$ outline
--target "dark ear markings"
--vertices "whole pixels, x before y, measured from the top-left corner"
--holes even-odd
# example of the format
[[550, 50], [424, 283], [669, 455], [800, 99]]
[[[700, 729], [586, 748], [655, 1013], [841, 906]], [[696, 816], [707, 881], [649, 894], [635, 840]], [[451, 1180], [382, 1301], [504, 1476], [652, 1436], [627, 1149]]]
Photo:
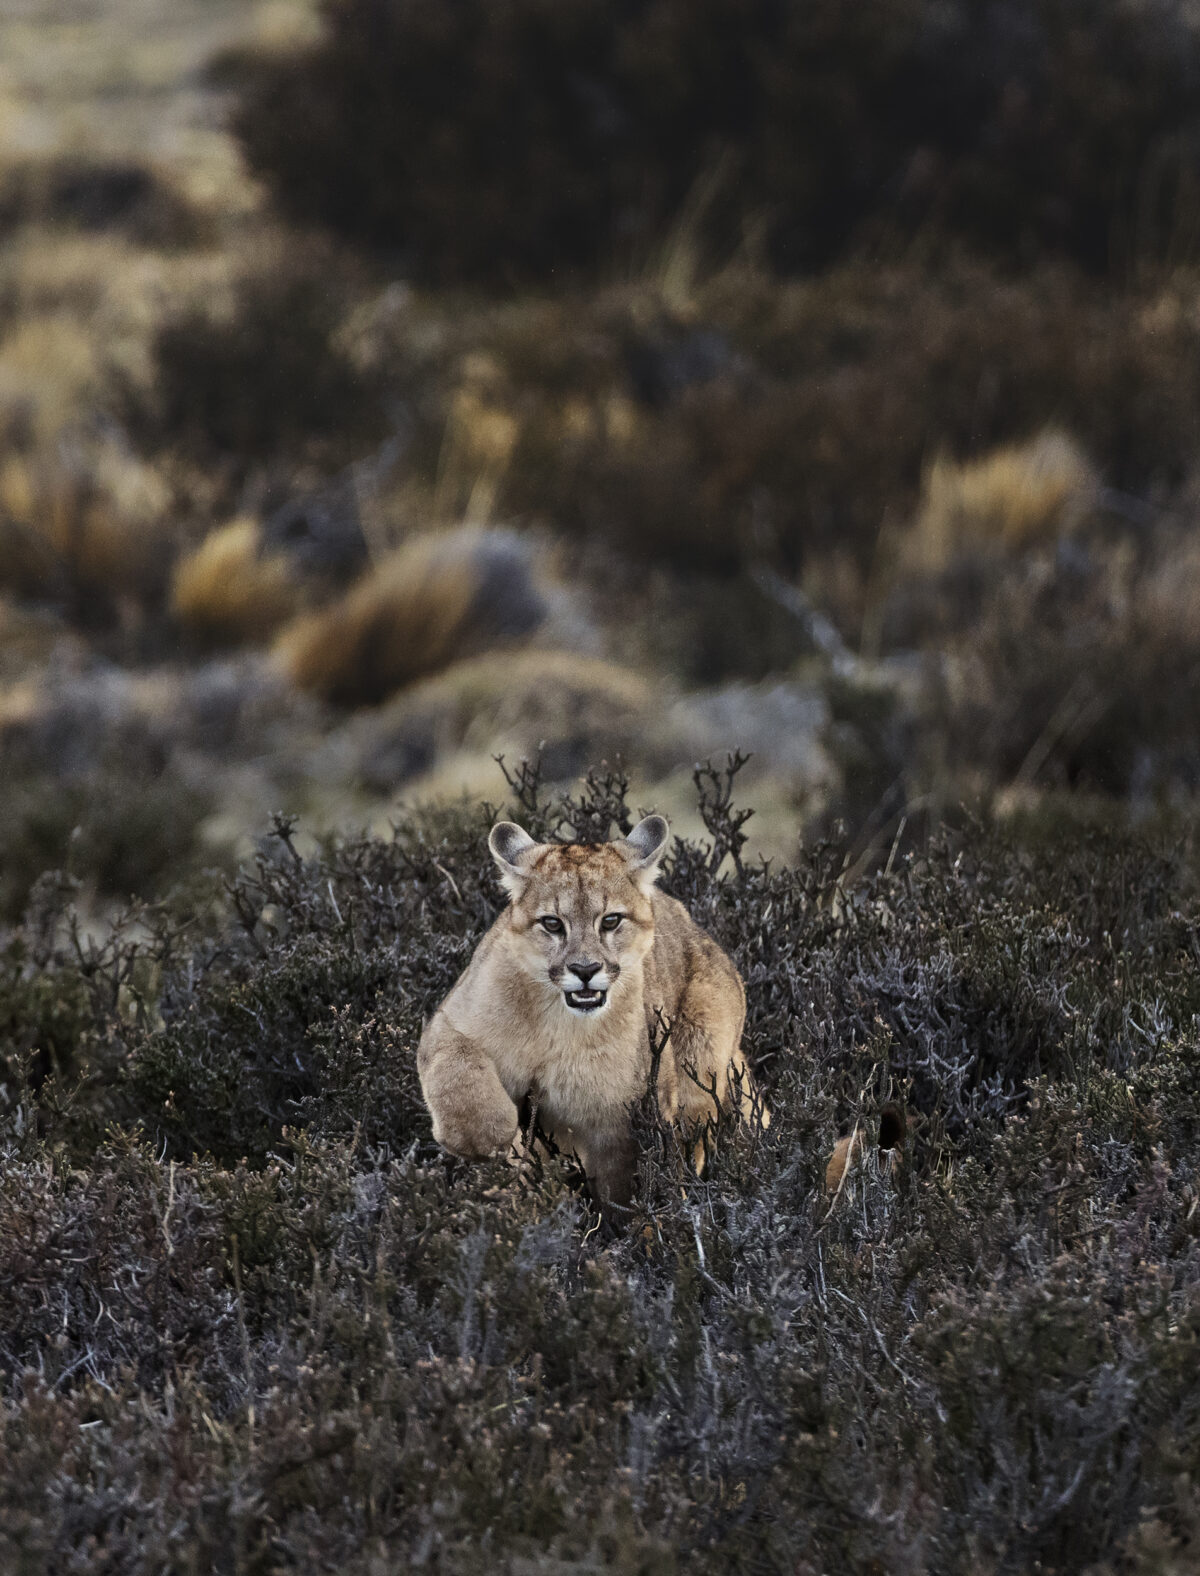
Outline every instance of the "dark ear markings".
[[537, 846], [531, 836], [515, 823], [507, 822], [499, 822], [493, 827], [488, 837], [488, 845], [494, 859], [500, 864], [516, 866], [527, 852]]
[[492, 828], [488, 840], [489, 849], [499, 869], [501, 880], [511, 897], [518, 899], [529, 877], [531, 864], [529, 855], [539, 847], [530, 835], [514, 823], [501, 822]]
[[664, 816], [651, 814], [638, 823], [624, 840], [625, 847], [632, 857], [630, 861], [634, 870], [647, 869], [657, 864], [665, 853], [670, 833], [669, 825]]

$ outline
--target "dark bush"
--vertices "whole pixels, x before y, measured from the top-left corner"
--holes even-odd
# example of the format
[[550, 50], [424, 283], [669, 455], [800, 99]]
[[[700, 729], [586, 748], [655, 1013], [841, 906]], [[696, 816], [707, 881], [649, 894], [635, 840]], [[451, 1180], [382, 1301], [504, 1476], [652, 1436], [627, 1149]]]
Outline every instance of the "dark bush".
[[0, 234], [11, 233], [24, 225], [39, 224], [90, 232], [119, 232], [147, 246], [179, 247], [198, 244], [204, 237], [204, 221], [179, 190], [150, 166], [127, 160], [106, 161], [64, 156], [14, 165], [0, 172]]
[[[168, 769], [109, 757], [95, 768], [70, 778], [46, 770], [13, 776], [0, 802], [0, 920], [18, 917], [38, 877], [48, 868], [63, 869], [101, 898], [156, 897], [202, 867], [206, 852], [200, 833], [201, 822], [212, 812], [212, 795]], [[207, 856], [219, 863], [220, 851], [213, 847]]]
[[[671, 314], [648, 292], [614, 293], [593, 305], [531, 302], [463, 317], [450, 324], [436, 365], [425, 364], [420, 377], [468, 453], [471, 421], [508, 420], [517, 436], [497, 483], [499, 508], [617, 543], [626, 552], [719, 571], [760, 558], [832, 575], [840, 562], [865, 578], [886, 520], [897, 527], [916, 503], [923, 469], [939, 451], [962, 457], [1059, 425], [1102, 464], [1105, 481], [1139, 494], [1163, 495], [1189, 473], [1200, 432], [1200, 344], [1182, 284], [1159, 293], [1113, 295], [1066, 267], [1045, 267], [1017, 280], [961, 258], [936, 271], [919, 266], [846, 265], [812, 280], [782, 284], [758, 273], [731, 272], [698, 291], [686, 314]], [[692, 334], [723, 350], [685, 375], [675, 359]], [[413, 461], [434, 474], [444, 447], [432, 440], [413, 450]], [[396, 335], [397, 358], [421, 330], [411, 320]], [[466, 466], [460, 493], [464, 507], [477, 474]], [[473, 370], [486, 357], [487, 379]]]
[[1200, 565], [1190, 547], [1171, 532], [1163, 542], [1144, 538], [1139, 559], [1120, 547], [1072, 544], [1051, 560], [1044, 554], [984, 570], [986, 588], [960, 632], [946, 641], [928, 734], [948, 763], [990, 785], [1082, 790], [1125, 798], [1143, 813], [1166, 798], [1193, 795], [1200, 786], [1200, 725], [1194, 700], [1200, 691]]
[[205, 239], [205, 222], [185, 196], [150, 165], [130, 161], [71, 158], [58, 158], [13, 165], [0, 173], [0, 236], [30, 224], [53, 225], [59, 229], [121, 234], [145, 246], [195, 246]]
[[1009, 260], [1060, 250], [1093, 267], [1180, 254], [1194, 232], [1200, 149], [1200, 41], [1189, 11], [1176, 0], [1141, 6], [1012, 0], [982, 8], [965, 1], [881, 0], [847, 8], [833, 0], [650, 0], [437, 4], [435, 0], [326, 0], [324, 36], [298, 53], [240, 62], [241, 102], [234, 121], [251, 166], [270, 183], [285, 213], [388, 252], [400, 252], [425, 279], [493, 282], [601, 269], [650, 251], [687, 204], [701, 244], [725, 255], [751, 234], [786, 268], [824, 263], [850, 246], [922, 230], [962, 237]]
[[[677, 843], [667, 883], [735, 954], [749, 986], [748, 1048], [771, 1093], [770, 1133], [721, 1132], [705, 1179], [694, 1178], [644, 1113], [642, 1174], [630, 1225], [604, 1243], [566, 1165], [531, 1174], [453, 1163], [432, 1146], [412, 1064], [418, 1029], [495, 913], [500, 896], [482, 855], [485, 813], [402, 821], [392, 841], [352, 838], [302, 860], [286, 821], [231, 890], [224, 917], [192, 934], [151, 910], [107, 948], [74, 944], [58, 888], [46, 887], [19, 938], [21, 991], [0, 968], [0, 1033], [25, 1048], [51, 1033], [45, 1001], [56, 985], [69, 1008], [74, 1100], [61, 1072], [0, 1115], [0, 1358], [8, 1465], [0, 1495], [0, 1556], [17, 1571], [343, 1570], [364, 1576], [382, 1561], [481, 1576], [491, 1570], [958, 1572], [986, 1558], [997, 1572], [1165, 1569], [1188, 1556], [1200, 1376], [1195, 934], [1200, 902], [1190, 844], [1114, 830], [1019, 843], [986, 826], [947, 836], [847, 889], [842, 846], [813, 846], [794, 870], [738, 869], [740, 825], [724, 773], [701, 775], [710, 843]], [[854, 1172], [836, 1202], [819, 1189], [832, 1135], [859, 1120], [872, 1132], [884, 1098], [904, 1101], [912, 1144], [898, 1175]], [[594, 778], [574, 802], [548, 805], [526, 769], [511, 776], [516, 813], [539, 833], [604, 837], [631, 817], [620, 777]]]
[[175, 447], [198, 461], [222, 459], [242, 471], [250, 463], [278, 458], [328, 460], [356, 453], [382, 430], [381, 389], [377, 379], [358, 367], [336, 339], [354, 297], [353, 271], [326, 246], [296, 237], [276, 240], [240, 268], [232, 284], [232, 300], [227, 311], [192, 306], [163, 322], [154, 332], [151, 348], [153, 385], [130, 396], [132, 426], [151, 447]]

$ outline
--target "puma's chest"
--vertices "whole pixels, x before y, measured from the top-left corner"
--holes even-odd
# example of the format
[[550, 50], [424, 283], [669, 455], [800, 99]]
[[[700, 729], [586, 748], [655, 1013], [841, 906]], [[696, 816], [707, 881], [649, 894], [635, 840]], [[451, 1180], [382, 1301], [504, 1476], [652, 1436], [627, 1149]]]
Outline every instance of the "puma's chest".
[[644, 1045], [644, 1030], [639, 1022], [615, 1022], [604, 1026], [609, 1032], [601, 1034], [588, 1020], [567, 1019], [563, 1024], [533, 1024], [519, 1045], [509, 1045], [497, 1058], [498, 1069], [511, 1097], [518, 1100], [528, 1093], [536, 1094], [540, 1110], [552, 1121], [575, 1127], [611, 1116], [643, 1093], [648, 1069], [648, 1047]]

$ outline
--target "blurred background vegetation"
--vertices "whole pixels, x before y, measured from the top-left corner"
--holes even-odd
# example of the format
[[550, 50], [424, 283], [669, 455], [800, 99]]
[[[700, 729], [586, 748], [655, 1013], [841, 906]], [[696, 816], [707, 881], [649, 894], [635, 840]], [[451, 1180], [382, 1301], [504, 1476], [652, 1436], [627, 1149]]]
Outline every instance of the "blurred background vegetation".
[[0, 909], [12, 918], [45, 861], [65, 863], [95, 897], [160, 890], [168, 875], [244, 853], [269, 804], [301, 813], [307, 826], [383, 825], [393, 805], [491, 789], [493, 754], [543, 752], [548, 779], [567, 782], [598, 760], [623, 761], [639, 793], [689, 825], [692, 760], [732, 746], [752, 750], [753, 850], [790, 861], [805, 837], [844, 819], [861, 860], [966, 804], [1003, 814], [1065, 797], [1089, 816], [1137, 817], [1194, 800], [1200, 776], [1200, 552], [1195, 545], [1200, 359], [1200, 32], [1189, 7], [1166, 0], [1005, 0], [998, 4], [815, 0], [523, 0], [449, 6], [438, 0], [16, 0], [0, 19], [0, 745], [9, 792], [0, 811]]
[[[0, 1569], [15, 1576], [444, 1572], [449, 1576], [703, 1573], [1174, 1576], [1197, 1569], [1200, 1522], [1200, 11], [1188, 0], [2, 0], [0, 56]], [[642, 1166], [629, 1229], [605, 1241], [567, 1160], [534, 1175], [458, 1165], [434, 1146], [414, 1073], [418, 1033], [499, 909], [482, 844], [499, 798], [544, 835], [605, 836], [655, 807], [679, 830], [663, 879], [733, 955], [748, 984], [747, 1049], [774, 1111], [770, 1133], [724, 1132], [701, 1180], [641, 1111]], [[835, 1200], [821, 1185], [834, 1140], [856, 1129], [862, 1163]]]

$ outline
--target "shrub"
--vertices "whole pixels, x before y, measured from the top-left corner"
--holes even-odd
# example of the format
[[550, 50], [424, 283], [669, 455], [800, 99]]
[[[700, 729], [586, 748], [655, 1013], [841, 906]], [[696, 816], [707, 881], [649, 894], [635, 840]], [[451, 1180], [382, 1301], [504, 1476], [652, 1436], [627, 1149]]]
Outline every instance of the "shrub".
[[925, 569], [944, 568], [965, 554], [987, 555], [1051, 543], [1080, 523], [1097, 501], [1099, 488], [1095, 471], [1075, 443], [1066, 435], [1047, 430], [1026, 443], [1004, 447], [973, 461], [957, 463], [941, 455], [932, 462], [923, 479], [921, 500], [904, 556]]
[[[903, 520], [917, 504], [923, 471], [939, 450], [962, 462], [1004, 445], [1028, 443], [1049, 425], [1058, 425], [1102, 464], [1106, 482], [1136, 493], [1161, 494], [1188, 475], [1194, 444], [1200, 344], [1181, 311], [1190, 287], [1181, 282], [1162, 295], [1113, 297], [1065, 269], [1049, 269], [1017, 281], [962, 260], [936, 272], [917, 267], [847, 266], [810, 281], [779, 285], [756, 275], [730, 274], [698, 292], [688, 317], [724, 342], [723, 359], [657, 400], [639, 399], [628, 353], [664, 334], [639, 325], [645, 302], [609, 306], [596, 323], [563, 328], [551, 309], [508, 315], [489, 344], [506, 376], [493, 398], [517, 417], [520, 433], [497, 491], [500, 508], [548, 517], [577, 531], [602, 534], [628, 551], [721, 571], [764, 556], [796, 570], [841, 556], [863, 577], [875, 557], [882, 523]], [[570, 399], [563, 392], [563, 362], [570, 366]], [[585, 326], [592, 355], [582, 355]]]
[[[1172, 794], [1193, 794], [1200, 783], [1200, 740], [1193, 701], [1200, 674], [1196, 616], [1200, 601], [1200, 565], [1193, 547], [1168, 537], [1139, 564], [1127, 551], [1099, 546], [1052, 561], [1038, 555], [985, 582], [953, 581], [932, 599], [954, 606], [959, 633], [950, 639], [942, 689], [931, 720], [949, 759], [989, 784], [1086, 789], [1120, 796], [1144, 807]], [[938, 624], [930, 618], [925, 631], [933, 638]]]
[[[38, 877], [48, 868], [64, 869], [101, 898], [128, 900], [131, 896], [156, 897], [202, 867], [206, 852], [199, 828], [211, 809], [211, 795], [173, 772], [140, 760], [113, 755], [74, 778], [41, 771], [11, 776], [0, 804], [0, 918], [11, 919], [20, 914]], [[206, 850], [210, 859], [219, 860], [219, 849]]]
[[241, 474], [250, 463], [287, 455], [294, 460], [340, 458], [346, 444], [366, 444], [379, 434], [381, 418], [379, 383], [339, 344], [338, 335], [356, 291], [353, 270], [326, 246], [303, 238], [281, 237], [263, 244], [237, 270], [227, 307], [190, 306], [167, 318], [155, 329], [151, 343], [152, 385], [148, 391], [130, 390], [127, 399], [135, 429], [153, 446], [175, 448], [204, 463], [221, 457]]
[[[376, 792], [390, 793], [464, 751], [481, 751], [498, 738], [514, 744], [530, 756], [539, 753], [548, 780], [571, 781], [605, 750], [612, 757], [645, 748], [650, 719], [661, 715], [662, 691], [641, 673], [598, 658], [564, 650], [535, 649], [506, 653], [502, 662], [487, 654], [451, 664], [445, 671], [416, 683], [382, 707], [352, 720], [346, 727], [357, 774]], [[676, 739], [664, 740], [661, 719], [651, 747], [672, 751]]]
[[203, 238], [203, 225], [197, 212], [170, 181], [147, 165], [132, 161], [106, 161], [67, 156], [15, 164], [0, 172], [0, 234], [11, 233], [23, 225], [34, 224], [76, 229], [87, 232], [121, 232], [145, 246], [192, 246]]
[[10, 452], [0, 463], [0, 586], [21, 596], [58, 604], [72, 619], [95, 628], [130, 622], [133, 614], [144, 614], [160, 599], [168, 570], [170, 546], [164, 523], [168, 499], [162, 480], [114, 439], [67, 431], [56, 445]]
[[[392, 839], [349, 838], [304, 860], [285, 821], [196, 933], [151, 910], [103, 950], [81, 943], [48, 888], [20, 938], [20, 967], [0, 966], [0, 1034], [32, 1046], [57, 986], [76, 1058], [74, 1103], [57, 1076], [0, 1116], [0, 1345], [6, 1449], [12, 1469], [0, 1487], [0, 1553], [15, 1568], [41, 1572], [104, 1559], [114, 1575], [237, 1564], [365, 1572], [381, 1559], [478, 1575], [500, 1563], [647, 1571], [761, 1569], [954, 1573], [986, 1557], [1000, 1569], [1082, 1572], [1105, 1560], [1184, 1557], [1195, 1516], [1184, 1475], [1197, 1444], [1195, 973], [1189, 939], [1200, 916], [1195, 863], [1177, 824], [1163, 834], [1080, 831], [1025, 843], [984, 825], [947, 835], [847, 889], [842, 846], [812, 846], [791, 871], [737, 865], [739, 822], [723, 771], [700, 776], [708, 843], [677, 843], [666, 882], [735, 954], [748, 984], [748, 1048], [772, 1095], [770, 1133], [721, 1130], [706, 1176], [697, 1180], [642, 1113], [643, 1166], [629, 1227], [602, 1241], [566, 1165], [519, 1176], [501, 1163], [467, 1168], [435, 1151], [417, 1090], [412, 1050], [422, 1021], [470, 954], [501, 900], [482, 851], [488, 817], [471, 811], [400, 822]], [[903, 1096], [913, 1143], [898, 1180], [855, 1170], [834, 1204], [819, 1186], [834, 1135]], [[568, 803], [546, 802], [529, 767], [510, 774], [516, 813], [538, 833], [604, 837], [630, 818], [620, 777], [595, 777]]]
[[550, 277], [648, 253], [683, 209], [702, 246], [726, 255], [751, 233], [785, 267], [820, 265], [852, 245], [925, 230], [961, 236], [1008, 261], [1059, 250], [1095, 267], [1178, 253], [1195, 218], [1200, 122], [1196, 75], [1200, 44], [1190, 12], [1173, 0], [1152, 7], [1015, 0], [981, 10], [965, 1], [875, 0], [864, 6], [712, 0], [631, 0], [614, 10], [587, 0], [552, 6], [541, 0], [443, 7], [430, 0], [328, 0], [322, 38], [296, 52], [247, 63], [235, 126], [252, 168], [268, 181], [286, 213], [407, 259], [424, 278], [505, 284], [514, 277]]

